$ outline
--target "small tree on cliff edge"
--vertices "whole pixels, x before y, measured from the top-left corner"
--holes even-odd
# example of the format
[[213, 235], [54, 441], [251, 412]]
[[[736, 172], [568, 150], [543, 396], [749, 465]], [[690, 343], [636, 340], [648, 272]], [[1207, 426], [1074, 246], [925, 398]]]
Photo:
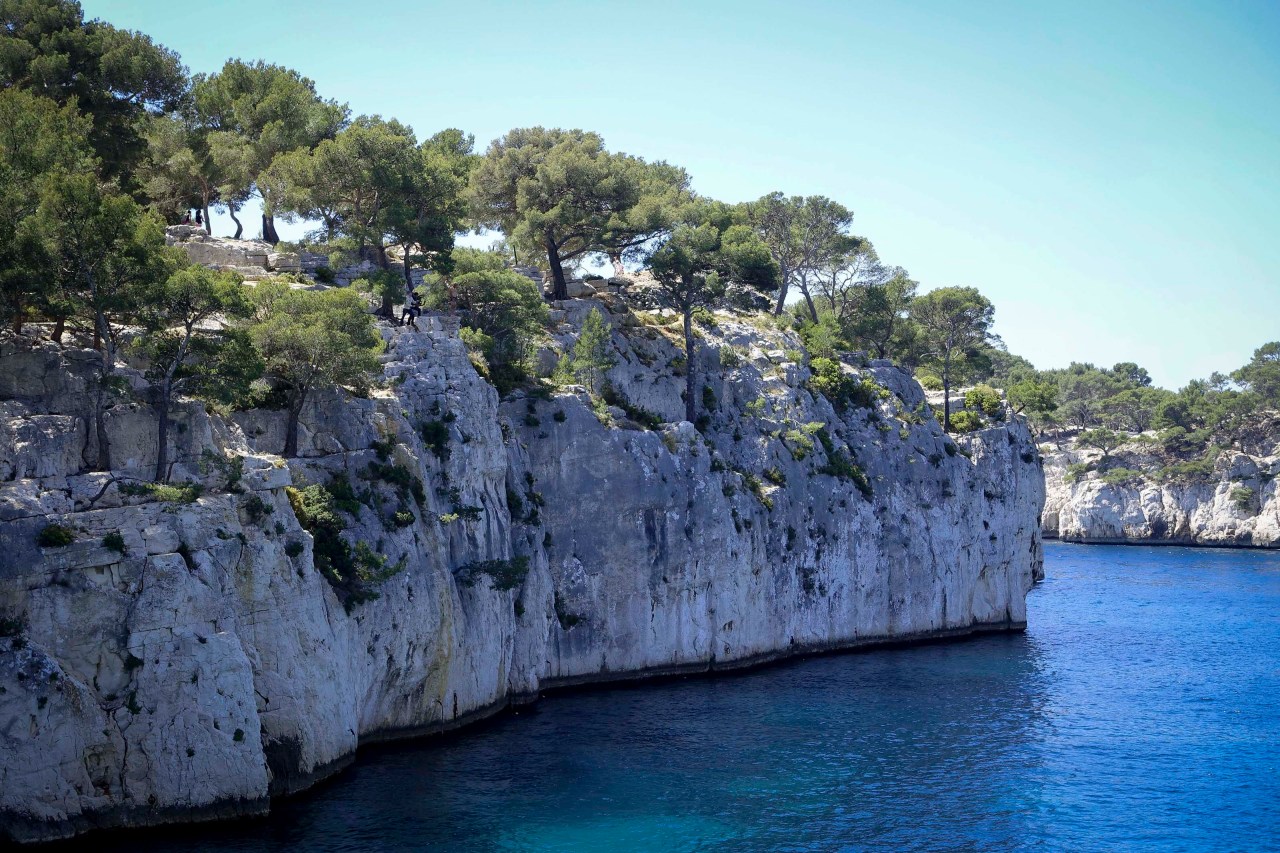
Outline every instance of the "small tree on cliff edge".
[[381, 349], [381, 340], [375, 329], [363, 298], [353, 290], [341, 288], [319, 292], [293, 291], [281, 284], [262, 282], [254, 291], [257, 320], [250, 329], [251, 337], [263, 360], [267, 375], [282, 383], [286, 395], [288, 415], [283, 456], [290, 457], [297, 455], [297, 430], [300, 413], [309, 395], [316, 390], [337, 385], [360, 387], [366, 384], [378, 367], [377, 355]]
[[52, 101], [18, 89], [0, 89], [0, 321], [10, 323], [16, 334], [28, 316], [39, 312], [52, 317], [62, 316], [54, 302], [58, 301], [55, 261], [47, 244], [46, 226], [40, 215], [41, 203], [55, 197], [54, 189], [62, 182], [95, 169], [96, 164], [85, 140], [91, 130], [89, 120], [76, 114], [72, 107], [59, 107]]
[[166, 248], [163, 227], [158, 219], [112, 185], [100, 183], [96, 175], [89, 173], [72, 176], [46, 189], [39, 216], [48, 251], [55, 264], [62, 313], [58, 319], [79, 316], [91, 320], [94, 346], [101, 354], [94, 398], [96, 455], [94, 470], [112, 469], [109, 435], [106, 428], [105, 407], [121, 383], [115, 374], [122, 324], [136, 318], [147, 288], [164, 279], [181, 263], [181, 250]]
[[749, 226], [733, 225], [731, 210], [723, 204], [703, 201], [690, 206], [665, 242], [649, 256], [649, 263], [666, 303], [682, 313], [686, 367], [685, 409], [687, 421], [694, 422], [696, 417], [696, 344], [692, 329], [692, 315], [696, 308], [712, 305], [723, 295], [727, 281], [731, 279], [765, 289], [776, 286], [778, 270], [767, 249]]
[[974, 288], [952, 287], [935, 290], [916, 298], [912, 305], [911, 316], [921, 329], [921, 337], [928, 350], [927, 363], [936, 369], [942, 381], [944, 394], [944, 429], [951, 430], [949, 393], [968, 357], [986, 343], [994, 314], [993, 305]]
[[154, 479], [160, 483], [167, 479], [169, 426], [173, 397], [179, 393], [194, 393], [207, 398], [227, 400], [247, 393], [249, 383], [261, 373], [261, 364], [242, 332], [209, 328], [206, 322], [219, 315], [228, 318], [247, 317], [251, 304], [238, 276], [193, 265], [179, 270], [147, 291], [141, 316], [147, 330], [136, 345], [151, 361], [146, 376], [152, 384], [157, 414], [157, 455]]

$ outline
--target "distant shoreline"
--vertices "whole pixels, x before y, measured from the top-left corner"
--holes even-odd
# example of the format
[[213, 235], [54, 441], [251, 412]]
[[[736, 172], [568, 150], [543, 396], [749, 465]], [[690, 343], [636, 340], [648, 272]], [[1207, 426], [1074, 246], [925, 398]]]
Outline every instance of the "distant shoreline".
[[1214, 542], [1204, 542], [1192, 540], [1161, 538], [1091, 538], [1061, 537], [1054, 533], [1043, 531], [1042, 537], [1044, 541], [1055, 541], [1069, 544], [1092, 545], [1159, 546], [1198, 548], [1224, 550], [1252, 550], [1257, 551], [1280, 550], [1280, 542], [1269, 544]]

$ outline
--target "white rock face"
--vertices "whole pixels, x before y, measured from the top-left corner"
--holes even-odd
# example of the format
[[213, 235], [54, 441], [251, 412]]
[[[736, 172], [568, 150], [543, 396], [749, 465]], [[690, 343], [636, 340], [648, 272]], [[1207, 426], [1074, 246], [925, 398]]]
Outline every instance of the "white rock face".
[[[266, 811], [272, 795], [307, 786], [350, 759], [358, 743], [454, 728], [553, 686], [739, 666], [809, 650], [1017, 628], [1025, 624], [1025, 596], [1041, 566], [1042, 473], [1031, 436], [1019, 419], [953, 442], [921, 408], [924, 395], [908, 375], [880, 361], [849, 374], [870, 380], [870, 398], [841, 412], [806, 388], [807, 367], [764, 354], [798, 350], [795, 338], [723, 315], [694, 360], [705, 380], [702, 430], [684, 421], [674, 328], [645, 324], [602, 303], [562, 303], [566, 342], [593, 304], [612, 321], [619, 362], [608, 372], [624, 419], [601, 424], [581, 387], [541, 398], [516, 394], [505, 401], [473, 369], [452, 319], [422, 318], [420, 332], [388, 329], [387, 389], [362, 400], [335, 393], [314, 399], [303, 416], [298, 459], [280, 460], [284, 413], [251, 410], [224, 422], [192, 404], [174, 422], [176, 471], [207, 486], [193, 503], [164, 503], [121, 490], [131, 472], [83, 473], [87, 416], [78, 356], [34, 345], [0, 354], [0, 555], [0, 829], [20, 840], [52, 838], [103, 826], [152, 824]], [[377, 587], [378, 598], [346, 607], [313, 563], [315, 540], [298, 522], [285, 488], [328, 481], [349, 478], [360, 501], [344, 535], [405, 566]], [[119, 458], [143, 472], [154, 461], [154, 421], [147, 406], [118, 403]], [[199, 461], [204, 450], [244, 459], [238, 483]], [[41, 548], [36, 536], [54, 521], [73, 531], [72, 545]], [[668, 422], [655, 432], [637, 427], [642, 408]]]
[[1280, 454], [1258, 456], [1237, 452], [1226, 452], [1216, 461], [1212, 478], [1207, 482], [1154, 482], [1148, 478], [1113, 486], [1094, 478], [1068, 483], [1067, 466], [1099, 456], [1096, 451], [1062, 450], [1045, 456], [1047, 494], [1043, 518], [1043, 535], [1068, 541], [1106, 543], [1132, 542], [1237, 547], [1280, 547], [1280, 508], [1275, 479], [1280, 472]]

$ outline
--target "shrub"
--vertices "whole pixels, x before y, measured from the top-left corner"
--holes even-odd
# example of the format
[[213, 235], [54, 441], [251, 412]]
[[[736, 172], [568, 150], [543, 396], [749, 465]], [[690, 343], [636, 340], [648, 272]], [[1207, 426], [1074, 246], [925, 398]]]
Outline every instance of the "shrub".
[[244, 503], [244, 508], [251, 523], [257, 524], [266, 516], [273, 512], [274, 507], [263, 500], [261, 496], [254, 494]]
[[1249, 487], [1235, 487], [1230, 494], [1230, 498], [1235, 507], [1242, 512], [1247, 512], [1252, 510], [1255, 493], [1253, 489]]
[[980, 414], [974, 411], [966, 410], [962, 410], [951, 415], [951, 426], [953, 432], [962, 433], [966, 433], [975, 431], [984, 427], [985, 423]]
[[358, 516], [360, 511], [360, 506], [365, 503], [361, 496], [357, 495], [352, 484], [346, 478], [334, 475], [328, 484], [321, 486], [330, 497], [335, 507], [339, 510], [349, 515]]
[[1003, 403], [999, 392], [989, 385], [980, 384], [966, 393], [964, 397], [964, 403], [967, 410], [978, 412], [997, 420], [1003, 413]]
[[1204, 459], [1200, 459], [1163, 466], [1156, 476], [1164, 482], [1180, 482], [1189, 483], [1210, 481], [1213, 476], [1213, 461]]
[[130, 496], [149, 497], [157, 501], [189, 504], [198, 499], [203, 493], [203, 487], [200, 483], [187, 482], [178, 484], [144, 483], [121, 483], [118, 487], [122, 495]]
[[402, 501], [407, 501], [411, 495], [418, 507], [425, 505], [426, 496], [422, 481], [405, 466], [400, 464], [389, 465], [377, 462], [369, 464], [365, 475], [367, 479], [377, 480], [395, 487]]
[[821, 474], [851, 481], [860, 492], [866, 500], [870, 501], [873, 494], [872, 487], [868, 477], [858, 464], [843, 452], [838, 452], [829, 456], [828, 462], [817, 471]]
[[771, 467], [762, 472], [763, 477], [769, 482], [780, 487], [786, 485], [786, 478], [784, 473], [779, 469], [775, 467]]
[[715, 411], [718, 405], [718, 400], [713, 389], [708, 385], [704, 385], [701, 392], [702, 398], [702, 406], [707, 412]]
[[941, 378], [931, 372], [921, 371], [916, 374], [917, 380], [923, 388], [929, 391], [942, 391], [944, 386]]
[[810, 361], [811, 376], [807, 384], [810, 390], [827, 398], [837, 410], [842, 412], [852, 407], [871, 408], [882, 390], [872, 379], [865, 377], [860, 378], [845, 372], [839, 362], [824, 358], [815, 358]]
[[825, 430], [823, 422], [809, 422], [798, 428], [787, 430], [782, 436], [795, 460], [801, 461], [812, 452], [815, 446], [813, 438], [816, 434], [829, 454], [831, 450], [831, 441]]
[[630, 420], [640, 425], [647, 430], [656, 430], [660, 428], [663, 422], [660, 416], [642, 407], [631, 404], [625, 397], [621, 395], [611, 383], [604, 381], [602, 389], [602, 398], [605, 403], [622, 409]]
[[372, 441], [370, 445], [370, 449], [374, 450], [377, 457], [380, 461], [385, 462], [389, 460], [390, 455], [396, 444], [394, 438], [390, 436], [386, 438]]
[[763, 506], [768, 510], [772, 510], [775, 507], [772, 498], [765, 494], [763, 485], [758, 477], [749, 473], [741, 473], [746, 486]]
[[442, 420], [432, 420], [423, 422], [420, 427], [420, 432], [424, 445], [429, 448], [440, 461], [447, 461], [450, 455], [449, 438], [449, 430], [446, 422]]
[[529, 561], [527, 557], [518, 557], [508, 560], [489, 560], [470, 563], [458, 569], [454, 574], [461, 584], [470, 587], [478, 581], [480, 574], [490, 578], [490, 584], [493, 589], [499, 591], [507, 591], [517, 588], [523, 583], [529, 572]]
[[554, 596], [554, 607], [557, 619], [562, 629], [568, 631], [585, 620], [579, 615], [571, 612], [567, 609], [567, 605], [557, 589]]
[[724, 345], [718, 351], [720, 366], [727, 369], [733, 369], [741, 366], [743, 359], [742, 354], [734, 347], [730, 345]]
[[694, 308], [691, 315], [692, 320], [702, 326], [713, 329], [718, 327], [718, 322], [714, 313], [708, 308], [704, 306], [699, 306]]
[[112, 531], [104, 536], [101, 543], [103, 547], [117, 552], [122, 555], [126, 555], [126, 546], [122, 534], [118, 531]]
[[524, 510], [524, 503], [518, 491], [515, 490], [508, 486], [506, 489], [506, 496], [508, 508], [511, 516], [515, 518], [521, 515]]
[[1064, 481], [1069, 484], [1076, 483], [1086, 475], [1094, 467], [1089, 463], [1073, 463], [1068, 465], [1064, 477]]
[[69, 527], [55, 523], [47, 525], [37, 534], [36, 541], [39, 546], [45, 548], [55, 548], [64, 547], [74, 542], [76, 537], [74, 530]]
[[313, 553], [315, 566], [335, 590], [348, 613], [358, 604], [375, 599], [380, 596], [375, 587], [405, 568], [407, 557], [388, 567], [386, 557], [377, 553], [365, 542], [358, 542], [354, 548], [342, 537], [343, 524], [333, 494], [323, 486], [314, 485], [301, 489], [286, 487], [286, 494], [302, 527], [312, 534], [314, 540]]
[[1112, 486], [1126, 486], [1138, 483], [1142, 480], [1143, 476], [1142, 472], [1135, 470], [1122, 467], [1117, 467], [1108, 470], [1101, 475], [1100, 479], [1105, 483]]
[[239, 483], [243, 475], [244, 465], [244, 457], [237, 455], [228, 456], [206, 449], [201, 454], [198, 466], [202, 473], [217, 471], [224, 479], [224, 490], [239, 494], [243, 490]]

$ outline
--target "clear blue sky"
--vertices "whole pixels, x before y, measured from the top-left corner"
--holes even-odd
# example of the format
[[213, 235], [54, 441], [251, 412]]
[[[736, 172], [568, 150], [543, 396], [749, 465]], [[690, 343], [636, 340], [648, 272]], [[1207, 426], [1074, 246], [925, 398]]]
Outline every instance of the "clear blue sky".
[[884, 261], [906, 267], [923, 286], [976, 285], [997, 305], [997, 329], [1011, 349], [1045, 368], [1077, 361], [1138, 361], [1164, 386], [1240, 366], [1263, 341], [1280, 339], [1280, 2], [893, 2], [486, 2], [175, 2], [156, 0], [84, 0], [85, 14], [144, 31], [180, 53], [193, 72], [213, 72], [230, 56], [284, 63], [313, 78], [322, 94], [349, 103], [354, 112], [397, 117], [425, 135], [451, 125], [475, 134], [479, 148], [512, 127], [538, 124], [598, 130], [611, 148], [684, 165], [703, 194], [737, 202], [773, 191], [829, 195], [856, 211], [855, 230], [873, 240]]

